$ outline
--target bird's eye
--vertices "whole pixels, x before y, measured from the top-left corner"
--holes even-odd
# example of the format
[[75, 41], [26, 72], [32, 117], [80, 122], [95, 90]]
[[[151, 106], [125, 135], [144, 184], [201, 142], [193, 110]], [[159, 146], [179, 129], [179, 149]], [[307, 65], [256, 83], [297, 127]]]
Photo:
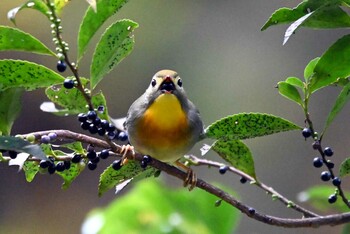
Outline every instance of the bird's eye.
[[156, 84], [156, 80], [154, 79], [152, 79], [151, 84], [153, 88]]
[[182, 87], [182, 80], [180, 79], [178, 79], [177, 83], [179, 87]]

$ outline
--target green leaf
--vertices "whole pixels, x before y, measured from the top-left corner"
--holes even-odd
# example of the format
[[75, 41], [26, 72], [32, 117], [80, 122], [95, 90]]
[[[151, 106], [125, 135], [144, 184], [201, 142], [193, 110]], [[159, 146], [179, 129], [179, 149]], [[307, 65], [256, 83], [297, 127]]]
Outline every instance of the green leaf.
[[226, 117], [215, 122], [206, 128], [205, 132], [207, 137], [216, 139], [229, 140], [235, 140], [240, 139], [240, 140], [262, 136], [268, 135], [280, 132], [294, 130], [298, 130], [302, 128], [289, 121], [279, 117], [267, 114], [257, 113], [241, 113]]
[[251, 153], [249, 149], [242, 141], [238, 140], [231, 140], [229, 141], [217, 140], [212, 147], [212, 149], [216, 152], [226, 161], [236, 168], [255, 178], [256, 178], [254, 163], [254, 161]]
[[[349, 208], [342, 202], [337, 202], [331, 205], [328, 202], [328, 197], [330, 194], [334, 194], [335, 190], [334, 186], [331, 186], [324, 185], [320, 186], [316, 186], [309, 188], [298, 195], [299, 200], [303, 202], [307, 202], [314, 208], [320, 211], [324, 212], [328, 211], [332, 209], [336, 209], [339, 212], [348, 212]], [[346, 192], [345, 191], [346, 197], [349, 197], [350, 193]]]
[[64, 77], [53, 71], [44, 66], [34, 63], [26, 61], [18, 60], [0, 60], [0, 92], [9, 88], [18, 88], [22, 87], [30, 91], [38, 88], [47, 87], [59, 83], [63, 83]]
[[33, 36], [18, 29], [13, 28], [4, 26], [0, 26], [0, 51], [9, 51], [7, 50], [22, 51], [29, 52], [46, 55], [51, 55], [55, 56], [55, 53], [48, 48], [41, 42]]
[[341, 163], [339, 171], [339, 176], [342, 177], [346, 176], [350, 174], [350, 158], [347, 158]]
[[[197, 188], [190, 192], [183, 188], [175, 189], [171, 189], [163, 183], [156, 183], [160, 180], [152, 179], [148, 179], [139, 182], [126, 196], [118, 197], [106, 208], [92, 210], [82, 225], [82, 233], [94, 226], [96, 233], [100, 234], [121, 233], [141, 233], [145, 234], [162, 233], [203, 233], [207, 234], [228, 233], [235, 233], [241, 215], [239, 211], [223, 201], [220, 206], [214, 206], [218, 198]], [[237, 197], [236, 193], [225, 187], [224, 190]], [[96, 221], [102, 224], [99, 228], [96, 224]]]
[[328, 115], [326, 123], [323, 131], [322, 134], [323, 135], [327, 129], [334, 119], [343, 108], [350, 98], [350, 83], [349, 83], [345, 86], [344, 86], [340, 94], [339, 94], [331, 111]]
[[70, 1], [68, 0], [54, 0], [55, 10], [57, 14], [60, 14], [62, 10]]
[[35, 176], [39, 171], [39, 167], [37, 162], [30, 161], [26, 161], [23, 166], [23, 170], [25, 173], [26, 181], [28, 182], [32, 182]]
[[303, 102], [302, 100], [299, 92], [296, 87], [286, 82], [282, 81], [280, 82], [278, 82], [278, 89], [280, 94], [290, 100], [302, 106], [303, 106]]
[[98, 192], [99, 196], [101, 196], [107, 191], [119, 184], [127, 180], [132, 179], [136, 177], [148, 177], [154, 174], [155, 170], [154, 168], [150, 168], [150, 167], [146, 169], [141, 168], [140, 163], [136, 161], [128, 161], [128, 163], [127, 164], [122, 166], [120, 170], [114, 170], [111, 165], [105, 169], [105, 171], [101, 174], [98, 188]]
[[338, 78], [344, 78], [350, 76], [350, 35], [346, 35], [333, 44], [322, 56], [316, 65], [314, 69], [314, 75], [311, 80], [311, 92], [314, 92], [337, 81]]
[[23, 89], [15, 88], [11, 88], [13, 89], [8, 89], [4, 91], [0, 91], [0, 135], [10, 135], [12, 127], [12, 126], [14, 122], [18, 116], [21, 110], [21, 98], [23, 91]]
[[44, 160], [48, 160], [46, 156], [42, 150], [39, 145], [32, 144], [20, 138], [11, 136], [0, 136], [0, 149], [6, 150], [10, 150], [19, 152], [23, 152], [31, 155], [36, 158]]
[[313, 76], [315, 67], [318, 62], [320, 58], [318, 57], [310, 61], [307, 65], [304, 70], [304, 78], [307, 83], [311, 78]]
[[[66, 89], [62, 85], [49, 87], [45, 90], [46, 95], [51, 101], [65, 108], [61, 111], [65, 114], [76, 114], [87, 111], [87, 105], [86, 101], [83, 96], [79, 90], [75, 88], [71, 89]], [[103, 93], [99, 92], [92, 97], [92, 102], [95, 107], [102, 106], [104, 107], [104, 112], [98, 112], [99, 118], [108, 120], [109, 119], [107, 107], [105, 98]], [[86, 79], [82, 79], [83, 84], [87, 82]], [[53, 112], [58, 110], [56, 109], [51, 109]], [[45, 111], [50, 111], [50, 109], [46, 108]]]
[[24, 9], [32, 9], [37, 10], [48, 17], [50, 16], [46, 13], [49, 11], [50, 11], [46, 4], [41, 0], [30, 0], [28, 1], [19, 7], [17, 7], [9, 11], [7, 15], [8, 19], [12, 21], [15, 25], [16, 24], [15, 19], [17, 13]]
[[315, 12], [311, 12], [301, 17], [289, 26], [286, 31], [284, 36], [283, 45], [287, 44], [286, 43], [289, 39], [301, 25], [305, 23], [306, 20]]
[[97, 14], [94, 9], [90, 6], [86, 12], [84, 17], [81, 23], [78, 34], [78, 61], [81, 59], [87, 48], [88, 43], [94, 35], [106, 20], [117, 12], [128, 0], [101, 0], [97, 2]]
[[289, 77], [284, 81], [287, 83], [294, 86], [302, 89], [303, 91], [304, 85], [304, 84], [299, 78], [295, 77]]
[[104, 76], [108, 73], [131, 52], [134, 46], [134, 38], [130, 35], [134, 29], [138, 27], [138, 24], [132, 21], [128, 20], [122, 20], [117, 22], [107, 28], [97, 45], [94, 53], [92, 62], [90, 70], [90, 83], [91, 89], [94, 89]]
[[82, 164], [76, 163], [72, 163], [69, 169], [62, 172], [56, 172], [57, 174], [63, 178], [64, 182], [62, 185], [62, 189], [67, 189], [78, 175], [83, 171], [84, 167]]

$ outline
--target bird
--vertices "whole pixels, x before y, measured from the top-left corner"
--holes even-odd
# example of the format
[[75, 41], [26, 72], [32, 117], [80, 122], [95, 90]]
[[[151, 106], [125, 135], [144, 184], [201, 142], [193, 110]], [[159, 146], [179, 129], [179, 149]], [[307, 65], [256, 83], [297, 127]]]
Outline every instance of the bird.
[[141, 96], [133, 102], [128, 111], [126, 117], [125, 126], [132, 149], [141, 154], [149, 156], [163, 162], [175, 165], [187, 172], [187, 177], [184, 182], [184, 186], [190, 185], [190, 191], [195, 186], [196, 180], [196, 176], [192, 169], [183, 164], [179, 161], [185, 154], [189, 152], [194, 145], [203, 138], [204, 132], [203, 122], [199, 112], [195, 105], [189, 100], [183, 87], [183, 82], [178, 73], [172, 70], [160, 70], [152, 78], [149, 86]]

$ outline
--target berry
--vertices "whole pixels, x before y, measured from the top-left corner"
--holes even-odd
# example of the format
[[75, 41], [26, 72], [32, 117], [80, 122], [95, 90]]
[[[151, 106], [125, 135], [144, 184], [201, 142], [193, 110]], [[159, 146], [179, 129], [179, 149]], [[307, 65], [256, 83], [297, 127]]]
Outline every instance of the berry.
[[9, 155], [11, 159], [15, 159], [16, 158], [18, 153], [15, 151], [10, 151], [12, 150], [8, 151]]
[[50, 165], [48, 168], [49, 175], [50, 174], [54, 174], [56, 170], [56, 169], [55, 165]]
[[99, 155], [100, 158], [103, 159], [107, 159], [109, 156], [109, 150], [107, 149], [105, 149], [101, 151]]
[[337, 195], [335, 194], [333, 194], [328, 197], [328, 201], [330, 204], [335, 203], [337, 199]]
[[109, 122], [106, 120], [105, 119], [101, 120], [101, 124], [100, 122], [102, 128], [106, 130], [109, 126]]
[[44, 169], [49, 167], [52, 163], [49, 161], [45, 160], [41, 160], [39, 164], [40, 167]]
[[97, 133], [99, 134], [97, 135], [104, 136], [106, 132], [107, 131], [103, 128], [98, 128]]
[[123, 141], [124, 141], [128, 140], [128, 136], [126, 132], [122, 131], [118, 134], [118, 140]]
[[98, 132], [98, 128], [93, 124], [90, 124], [89, 127], [89, 129], [88, 129], [91, 134], [96, 134]]
[[100, 160], [101, 159], [97, 156], [93, 159], [91, 159], [91, 162], [97, 164]]
[[324, 154], [329, 157], [331, 157], [332, 156], [334, 152], [333, 151], [330, 147], [326, 147], [324, 150]]
[[98, 105], [97, 111], [101, 113], [103, 113], [105, 109], [106, 108], [102, 105], [100, 105], [99, 107]]
[[72, 161], [74, 163], [79, 163], [80, 162], [82, 158], [81, 155], [77, 154], [73, 156]]
[[112, 132], [107, 132], [107, 134], [109, 138], [110, 140], [111, 138], [111, 140], [115, 138], [116, 135], [114, 131], [110, 131]]
[[55, 141], [57, 138], [57, 134], [53, 132], [52, 132], [48, 134], [48, 138], [49, 137], [51, 142]]
[[121, 164], [121, 160], [115, 160], [112, 164], [112, 168], [115, 170], [119, 170], [122, 166]]
[[64, 165], [66, 170], [70, 169], [71, 165], [71, 162], [69, 161], [64, 161]]
[[334, 177], [332, 181], [332, 182], [334, 186], [339, 186], [341, 183], [341, 179], [338, 177]]
[[245, 182], [246, 184], [247, 180], [245, 177], [241, 177], [240, 179], [240, 183], [244, 184]]
[[145, 169], [148, 165], [149, 164], [145, 161], [143, 159], [140, 163], [141, 168]]
[[95, 111], [91, 110], [87, 113], [87, 118], [91, 120], [95, 120], [97, 117], [97, 113]]
[[101, 119], [97, 117], [95, 117], [97, 118], [93, 120], [93, 124], [96, 126], [99, 126], [101, 123]]
[[57, 163], [56, 166], [56, 170], [59, 172], [61, 172], [65, 170], [66, 169], [63, 161], [61, 161]]
[[146, 155], [143, 156], [143, 162], [144, 160], [147, 164], [151, 162], [152, 160], [152, 158], [150, 156]]
[[90, 126], [90, 123], [88, 122], [82, 122], [81, 125], [80, 125], [83, 130], [88, 130]]
[[41, 143], [46, 144], [48, 144], [50, 141], [51, 140], [49, 136], [45, 135], [44, 135], [42, 136], [41, 137]]
[[327, 171], [323, 171], [321, 174], [321, 180], [325, 181], [329, 181], [331, 177], [330, 173]]
[[313, 149], [316, 150], [320, 149], [320, 142], [319, 141], [315, 141], [312, 145]]
[[60, 72], [64, 72], [66, 70], [67, 66], [65, 62], [63, 61], [58, 61], [57, 66], [57, 70]]
[[303, 134], [304, 138], [309, 138], [312, 134], [312, 132], [310, 128], [304, 128], [302, 131], [302, 136]]
[[81, 122], [86, 122], [88, 119], [86, 114], [82, 113], [78, 114], [78, 121]]
[[109, 123], [108, 127], [105, 129], [109, 132], [114, 132], [116, 128], [113, 124]]
[[256, 211], [255, 210], [254, 208], [249, 208], [248, 211], [250, 215], [254, 215]]
[[74, 88], [74, 80], [67, 78], [66, 80], [65, 78], [63, 85], [66, 89], [70, 89]]
[[89, 151], [87, 154], [87, 158], [91, 160], [95, 159], [97, 156], [96, 152], [94, 151]]
[[315, 157], [313, 161], [313, 163], [314, 167], [318, 168], [322, 167], [323, 163], [323, 160], [321, 158], [317, 157]]
[[221, 174], [225, 174], [228, 169], [228, 166], [224, 165], [219, 168], [219, 173]]
[[89, 161], [87, 165], [89, 170], [95, 170], [97, 168], [97, 164], [90, 161]]
[[327, 166], [332, 169], [334, 168], [334, 163], [333, 163], [329, 161], [327, 161]]

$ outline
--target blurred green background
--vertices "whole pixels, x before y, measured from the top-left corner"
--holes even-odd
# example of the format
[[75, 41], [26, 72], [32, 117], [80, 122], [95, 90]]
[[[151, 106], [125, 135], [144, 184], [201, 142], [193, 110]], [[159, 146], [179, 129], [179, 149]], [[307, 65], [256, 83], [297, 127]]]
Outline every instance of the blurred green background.
[[[172, 69], [177, 71], [183, 79], [189, 98], [195, 103], [201, 112], [203, 120], [207, 125], [218, 119], [227, 115], [242, 112], [264, 112], [284, 117], [302, 125], [304, 120], [301, 110], [298, 106], [281, 97], [275, 87], [277, 82], [289, 76], [297, 76], [302, 77], [304, 68], [308, 61], [320, 55], [347, 30], [323, 30], [315, 31], [304, 29], [298, 30], [286, 45], [282, 46], [284, 32], [287, 26], [280, 26], [261, 32], [261, 27], [274, 10], [283, 6], [295, 7], [300, 1], [284, 1], [278, 0], [262, 1], [198, 0], [190, 1], [134, 0], [125, 5], [119, 13], [108, 22], [122, 18], [129, 18], [139, 23], [140, 27], [135, 30], [136, 45], [133, 53], [102, 81], [98, 86], [106, 95], [110, 113], [114, 118], [124, 116], [132, 102], [143, 93], [154, 73], [161, 69]], [[31, 183], [27, 183], [22, 172], [17, 173], [17, 169], [0, 163], [0, 233], [79, 233], [81, 224], [87, 212], [93, 208], [106, 205], [116, 197], [112, 190], [100, 199], [97, 192], [99, 174], [108, 163], [104, 163], [94, 172], [85, 170], [66, 192], [60, 189], [61, 179], [57, 176], [39, 176]], [[313, 185], [322, 183], [319, 177], [320, 170], [313, 168], [312, 160], [315, 155], [309, 142], [305, 142], [300, 132], [291, 132], [247, 141], [255, 158], [256, 173], [260, 179], [290, 199], [295, 200], [299, 192]], [[74, 117], [57, 117], [40, 111], [39, 105], [47, 100], [42, 89], [24, 94], [22, 114], [13, 127], [13, 134], [52, 129], [69, 129], [80, 132], [79, 125]], [[216, 169], [194, 168], [199, 177], [211, 181], [218, 181], [230, 187], [240, 195], [242, 201], [262, 212], [282, 217], [301, 217], [296, 212], [289, 210], [279, 203], [273, 201], [262, 191], [252, 186], [239, 184], [239, 177], [230, 174], [220, 175]], [[64, 40], [69, 43], [71, 60], [75, 60], [77, 31], [87, 5], [84, 0], [74, 0], [65, 8], [62, 15]], [[347, 144], [350, 140], [345, 133], [349, 132], [348, 117], [350, 108], [346, 108], [340, 115], [324, 140], [325, 144], [332, 146], [336, 154], [333, 160], [338, 167], [343, 158], [348, 156]], [[49, 24], [45, 17], [32, 10], [27, 10], [20, 13], [17, 18], [17, 27], [31, 33], [52, 47]], [[334, 233], [339, 232], [340, 228], [323, 227], [318, 229], [285, 229], [266, 225], [243, 216], [236, 233]], [[318, 92], [311, 101], [311, 116], [317, 129], [321, 129], [339, 89], [334, 86]], [[57, 62], [54, 58], [15, 52], [1, 52], [0, 58], [26, 59], [40, 63], [54, 69]], [[25, 1], [19, 0], [1, 0], [0, 5], [0, 24], [13, 26], [7, 19], [7, 12]], [[89, 64], [94, 43], [98, 41], [98, 36], [93, 39], [89, 50], [80, 66], [80, 74], [87, 77], [89, 73]], [[181, 186], [182, 182], [164, 175], [160, 178], [175, 186]], [[199, 156], [200, 143], [191, 151]], [[218, 160], [216, 155], [208, 153], [207, 158]]]

